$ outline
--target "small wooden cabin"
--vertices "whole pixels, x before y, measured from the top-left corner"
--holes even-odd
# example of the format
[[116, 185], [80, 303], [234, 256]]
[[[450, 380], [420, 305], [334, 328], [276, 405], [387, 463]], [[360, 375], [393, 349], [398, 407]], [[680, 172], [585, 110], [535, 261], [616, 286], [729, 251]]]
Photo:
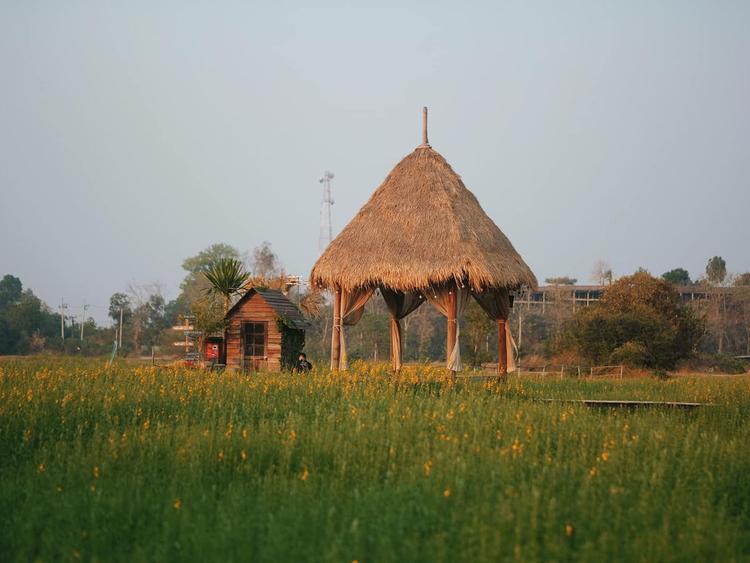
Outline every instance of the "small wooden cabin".
[[247, 371], [278, 371], [284, 369], [291, 369], [304, 348], [305, 330], [309, 325], [298, 308], [279, 290], [252, 288], [239, 299], [227, 313], [226, 348], [226, 369], [239, 369]]

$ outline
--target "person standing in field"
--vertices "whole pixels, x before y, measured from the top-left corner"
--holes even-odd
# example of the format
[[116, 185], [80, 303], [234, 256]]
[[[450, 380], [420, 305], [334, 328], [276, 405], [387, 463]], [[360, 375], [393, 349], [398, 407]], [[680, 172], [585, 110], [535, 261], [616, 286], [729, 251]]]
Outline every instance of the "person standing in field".
[[298, 360], [293, 370], [294, 372], [299, 373], [309, 373], [312, 369], [312, 364], [308, 361], [305, 353], [301, 352], [299, 355]]

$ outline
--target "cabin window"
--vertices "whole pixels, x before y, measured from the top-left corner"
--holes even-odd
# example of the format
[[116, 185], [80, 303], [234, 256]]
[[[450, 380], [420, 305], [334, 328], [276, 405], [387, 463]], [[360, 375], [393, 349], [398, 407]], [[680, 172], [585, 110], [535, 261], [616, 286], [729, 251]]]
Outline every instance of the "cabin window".
[[261, 358], [266, 356], [266, 347], [267, 323], [263, 322], [247, 322], [243, 324], [244, 332], [244, 356], [251, 357]]

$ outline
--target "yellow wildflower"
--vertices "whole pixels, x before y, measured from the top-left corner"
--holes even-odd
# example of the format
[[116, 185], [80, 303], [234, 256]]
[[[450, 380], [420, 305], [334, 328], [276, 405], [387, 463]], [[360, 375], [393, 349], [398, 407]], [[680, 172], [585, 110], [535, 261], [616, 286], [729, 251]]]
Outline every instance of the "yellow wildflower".
[[521, 454], [523, 450], [523, 444], [516, 438], [513, 443], [511, 447], [512, 452], [514, 457], [515, 457]]

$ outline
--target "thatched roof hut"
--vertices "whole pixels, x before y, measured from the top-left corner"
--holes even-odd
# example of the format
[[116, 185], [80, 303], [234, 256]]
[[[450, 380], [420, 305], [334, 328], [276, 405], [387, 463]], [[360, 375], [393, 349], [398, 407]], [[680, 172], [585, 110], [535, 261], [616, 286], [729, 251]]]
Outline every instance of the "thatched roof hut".
[[[311, 271], [311, 282], [314, 286], [331, 289], [346, 302], [362, 306], [373, 290], [379, 287], [388, 303], [388, 297], [410, 296], [432, 302], [441, 308], [436, 301], [443, 294], [450, 328], [461, 308], [461, 289], [467, 296], [470, 291], [481, 303], [502, 294], [501, 301], [509, 301], [508, 292], [525, 287], [536, 287], [537, 279], [509, 240], [483, 210], [475, 197], [443, 157], [428, 144], [425, 107], [423, 126], [423, 143], [399, 162], [356, 215], [321, 255]], [[494, 318], [507, 319], [509, 304], [502, 311], [488, 312]], [[418, 306], [389, 308], [397, 323], [403, 310]], [[339, 314], [347, 325], [347, 310]], [[335, 333], [331, 355], [336, 355]], [[400, 354], [400, 350], [392, 350], [392, 358]], [[449, 342], [449, 352], [457, 346]], [[394, 368], [401, 364], [394, 361]]]

